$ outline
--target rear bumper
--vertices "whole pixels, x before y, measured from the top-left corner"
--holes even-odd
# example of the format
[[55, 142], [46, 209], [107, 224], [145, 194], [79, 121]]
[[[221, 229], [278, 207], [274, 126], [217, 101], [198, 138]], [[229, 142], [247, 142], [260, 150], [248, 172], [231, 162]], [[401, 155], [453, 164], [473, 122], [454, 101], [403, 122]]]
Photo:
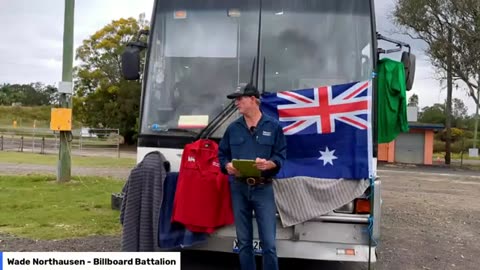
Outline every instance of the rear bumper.
[[[294, 258], [329, 261], [368, 262], [377, 262], [376, 249], [376, 241], [379, 241], [380, 232], [381, 210], [381, 181], [375, 181], [374, 198], [374, 209], [373, 240], [369, 249], [369, 238], [368, 229], [369, 215], [328, 214], [304, 223], [289, 227], [282, 227], [279, 217], [277, 217], [277, 256], [283, 258]], [[206, 243], [188, 249], [195, 250], [216, 251], [220, 252], [233, 253], [233, 244], [236, 235], [235, 231], [235, 227], [232, 225], [220, 229], [211, 235]], [[355, 250], [354, 255], [343, 255], [341, 250], [351, 249]], [[258, 240], [258, 232], [255, 219], [253, 220], [254, 234], [254, 238]]]
[[[285, 240], [279, 239], [277, 242], [277, 255], [281, 258], [295, 258], [316, 260], [333, 261], [364, 262], [369, 262], [369, 249], [368, 245], [319, 242], [313, 242], [305, 241]], [[189, 248], [189, 250], [199, 250], [223, 252], [230, 253], [235, 253], [232, 251], [233, 245], [234, 237], [210, 237], [207, 243], [205, 244]], [[376, 247], [372, 246], [370, 256], [370, 262], [376, 262]], [[340, 251], [343, 249], [355, 249], [355, 255], [345, 255]]]

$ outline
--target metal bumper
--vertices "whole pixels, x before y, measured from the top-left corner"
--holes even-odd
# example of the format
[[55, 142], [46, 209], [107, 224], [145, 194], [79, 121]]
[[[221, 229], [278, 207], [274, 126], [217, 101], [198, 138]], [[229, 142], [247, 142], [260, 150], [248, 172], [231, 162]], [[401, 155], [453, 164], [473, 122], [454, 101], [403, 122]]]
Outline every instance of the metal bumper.
[[[277, 256], [281, 258], [295, 258], [315, 260], [334, 261], [365, 262], [369, 262], [369, 256], [368, 245], [331, 243], [323, 242], [295, 241], [293, 240], [277, 240]], [[233, 237], [211, 237], [206, 244], [190, 247], [189, 250], [201, 250], [222, 252], [233, 253], [232, 248], [232, 244], [235, 238]], [[370, 262], [375, 263], [377, 259], [376, 256], [376, 247], [371, 247]], [[354, 255], [345, 255], [345, 250], [351, 250], [355, 250]]]

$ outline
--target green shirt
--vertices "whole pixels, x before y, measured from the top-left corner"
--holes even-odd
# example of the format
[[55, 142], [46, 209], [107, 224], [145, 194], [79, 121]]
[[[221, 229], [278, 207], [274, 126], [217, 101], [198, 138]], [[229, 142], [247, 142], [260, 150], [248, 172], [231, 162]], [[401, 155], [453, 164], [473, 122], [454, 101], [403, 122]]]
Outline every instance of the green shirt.
[[407, 116], [406, 83], [405, 72], [403, 63], [386, 58], [384, 58], [379, 60], [378, 68], [377, 91], [377, 116], [378, 138], [378, 143], [387, 143], [392, 141], [397, 137], [399, 133], [409, 131]]

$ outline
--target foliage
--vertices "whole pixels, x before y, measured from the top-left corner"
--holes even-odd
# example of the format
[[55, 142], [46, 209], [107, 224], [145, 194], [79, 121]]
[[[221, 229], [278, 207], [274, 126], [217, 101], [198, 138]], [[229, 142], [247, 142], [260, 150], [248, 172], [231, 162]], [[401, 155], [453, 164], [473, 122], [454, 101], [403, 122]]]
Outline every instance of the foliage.
[[[452, 101], [453, 105], [452, 114], [452, 127], [463, 128], [468, 128], [469, 130], [473, 130], [474, 121], [473, 117], [468, 115], [468, 109], [465, 105], [463, 101], [455, 97]], [[446, 120], [445, 108], [445, 104], [436, 103], [435, 105], [429, 106], [423, 108], [419, 115], [419, 122], [425, 123], [438, 124], [445, 124]]]
[[419, 122], [425, 123], [440, 124], [445, 124], [445, 118], [446, 120], [445, 113], [445, 106], [442, 104], [437, 103], [433, 105], [425, 107], [422, 110], [419, 117]]
[[419, 98], [417, 94], [414, 94], [409, 98], [408, 102], [408, 106], [417, 107], [418, 107], [419, 103]]
[[[426, 51], [434, 66], [438, 69], [444, 71], [447, 69], [447, 57], [449, 51], [452, 51], [453, 57], [452, 61], [453, 65], [452, 69], [454, 77], [461, 79], [467, 86], [470, 95], [478, 105], [479, 99], [476, 89], [478, 89], [480, 80], [477, 76], [480, 70], [480, 2], [477, 0], [397, 0], [396, 6], [393, 13], [394, 22], [403, 28], [405, 32], [415, 39], [420, 39], [426, 42], [428, 46]], [[449, 31], [452, 35], [452, 42], [449, 42]]]
[[125, 81], [121, 75], [121, 56], [126, 44], [136, 36], [140, 29], [146, 28], [146, 23], [139, 22], [133, 18], [115, 20], [101, 29], [85, 40], [77, 50], [76, 59], [82, 63], [74, 69], [75, 85], [75, 96], [73, 102], [75, 117], [79, 118], [84, 124], [90, 127], [109, 128], [120, 128], [120, 134], [125, 138], [127, 143], [132, 143], [136, 131], [134, 127], [138, 116], [141, 90], [141, 83], [137, 81]]
[[0, 85], [0, 105], [5, 105], [10, 106], [14, 104], [18, 104], [24, 106], [36, 106], [53, 105], [58, 103], [58, 94], [56, 86], [47, 85], [37, 82], [38, 83], [22, 84], [6, 84]]
[[[456, 142], [461, 140], [465, 137], [465, 133], [462, 129], [456, 128], [451, 128], [451, 140], [452, 142]], [[439, 135], [441, 140], [445, 142], [446, 140], [446, 128], [439, 133]]]

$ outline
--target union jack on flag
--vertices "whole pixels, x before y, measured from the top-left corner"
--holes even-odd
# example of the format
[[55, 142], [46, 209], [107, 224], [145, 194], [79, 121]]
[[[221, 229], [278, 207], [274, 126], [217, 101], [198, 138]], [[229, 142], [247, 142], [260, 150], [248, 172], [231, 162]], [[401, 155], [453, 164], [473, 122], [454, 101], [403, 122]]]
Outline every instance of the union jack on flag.
[[372, 153], [371, 114], [371, 81], [363, 81], [344, 84], [296, 90], [283, 91], [265, 94], [261, 98], [261, 106], [262, 112], [277, 119], [280, 123], [287, 138], [287, 160], [279, 173], [278, 177], [307, 176], [325, 178], [348, 178], [353, 179], [368, 178], [370, 173]]
[[326, 86], [310, 89], [295, 91], [285, 91], [277, 93], [277, 97], [290, 101], [290, 104], [278, 105], [279, 122], [292, 122], [283, 128], [285, 135], [297, 134], [313, 124], [316, 124], [316, 132], [322, 134], [331, 133], [335, 132], [335, 122], [340, 121], [344, 123], [360, 129], [367, 129], [368, 125], [367, 120], [358, 116], [368, 114], [369, 106], [368, 96], [363, 94], [369, 90], [369, 82], [363, 82], [350, 85]]

